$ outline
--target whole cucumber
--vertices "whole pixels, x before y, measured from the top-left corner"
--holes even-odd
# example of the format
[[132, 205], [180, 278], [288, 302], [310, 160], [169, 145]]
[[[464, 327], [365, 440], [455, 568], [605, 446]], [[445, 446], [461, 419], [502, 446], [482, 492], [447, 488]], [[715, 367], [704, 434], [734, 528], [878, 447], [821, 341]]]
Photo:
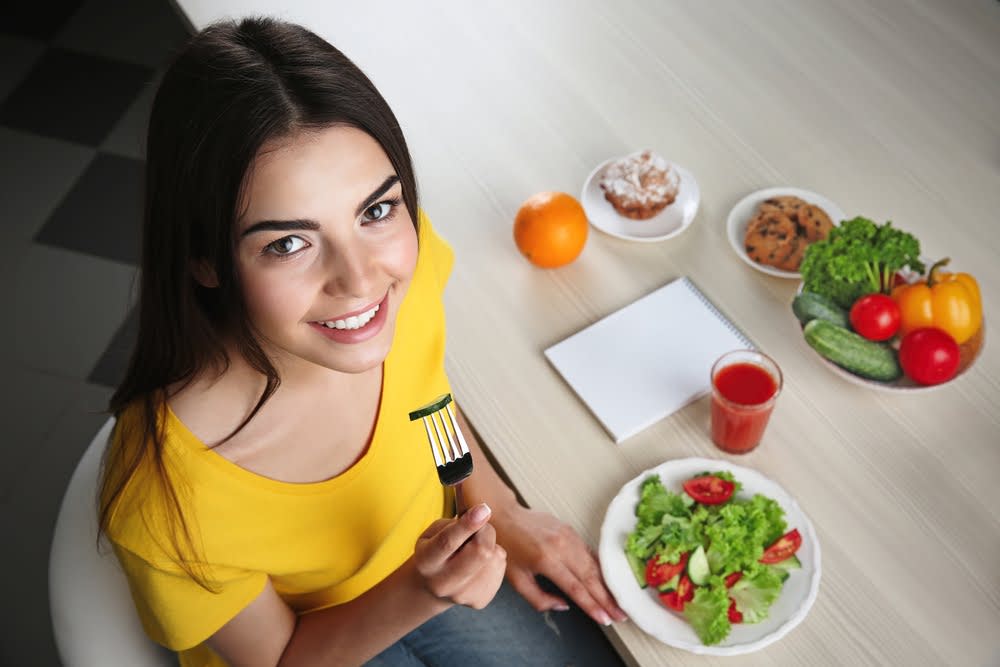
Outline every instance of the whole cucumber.
[[804, 291], [794, 297], [792, 304], [792, 311], [803, 325], [814, 319], [821, 319], [826, 320], [841, 327], [848, 328], [849, 324], [849, 316], [847, 311], [841, 307], [830, 297], [812, 292]]
[[895, 351], [890, 346], [870, 341], [849, 330], [822, 319], [813, 319], [806, 324], [803, 331], [806, 342], [825, 358], [852, 373], [870, 379], [881, 381], [892, 381], [901, 377], [902, 371]]

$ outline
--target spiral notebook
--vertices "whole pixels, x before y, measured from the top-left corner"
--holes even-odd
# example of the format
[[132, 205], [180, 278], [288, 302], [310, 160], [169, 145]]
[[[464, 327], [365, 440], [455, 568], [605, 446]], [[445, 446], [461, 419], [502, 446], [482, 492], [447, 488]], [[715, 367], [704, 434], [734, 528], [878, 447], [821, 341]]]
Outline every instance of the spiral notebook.
[[730, 350], [756, 348], [749, 338], [712, 304], [688, 277], [680, 277], [545, 350], [545, 356], [593, 413], [610, 435], [619, 443], [709, 392], [711, 367], [718, 357]]

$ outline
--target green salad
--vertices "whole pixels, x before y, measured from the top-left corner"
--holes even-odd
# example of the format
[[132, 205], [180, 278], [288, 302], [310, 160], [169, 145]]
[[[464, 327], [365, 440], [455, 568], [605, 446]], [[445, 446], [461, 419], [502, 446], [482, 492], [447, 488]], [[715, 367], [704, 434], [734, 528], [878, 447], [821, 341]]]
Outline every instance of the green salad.
[[731, 473], [723, 471], [698, 475], [684, 482], [680, 494], [665, 488], [657, 474], [644, 480], [636, 509], [637, 525], [627, 538], [624, 551], [640, 587], [652, 587], [666, 607], [683, 614], [703, 643], [707, 645], [720, 643], [729, 633], [734, 623], [757, 623], [767, 618], [771, 606], [779, 596], [784, 582], [801, 564], [795, 554], [802, 542], [798, 529], [787, 531], [783, 508], [775, 501], [759, 493], [748, 499], [736, 498], [741, 486]]

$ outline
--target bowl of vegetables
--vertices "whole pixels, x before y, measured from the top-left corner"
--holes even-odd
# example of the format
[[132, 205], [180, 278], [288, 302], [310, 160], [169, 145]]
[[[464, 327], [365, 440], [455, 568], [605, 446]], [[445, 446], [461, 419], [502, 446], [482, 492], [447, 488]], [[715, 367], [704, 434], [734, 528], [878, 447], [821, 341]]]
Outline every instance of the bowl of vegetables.
[[967, 372], [981, 353], [985, 335], [979, 286], [970, 274], [947, 272], [948, 258], [929, 265], [921, 256], [919, 242], [913, 235], [893, 227], [890, 221], [880, 225], [861, 216], [842, 223], [826, 240], [810, 246], [802, 263], [803, 281], [791, 305], [806, 341], [832, 371], [855, 384], [886, 391], [921, 391], [940, 386]]

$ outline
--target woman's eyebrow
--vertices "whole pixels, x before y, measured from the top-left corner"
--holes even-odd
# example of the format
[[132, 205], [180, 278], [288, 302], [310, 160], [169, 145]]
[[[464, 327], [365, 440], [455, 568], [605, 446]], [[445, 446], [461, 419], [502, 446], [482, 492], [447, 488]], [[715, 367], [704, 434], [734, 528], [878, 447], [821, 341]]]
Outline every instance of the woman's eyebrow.
[[373, 204], [401, 179], [396, 175], [391, 175], [384, 180], [381, 185], [377, 188], [367, 197], [363, 201], [356, 209], [355, 216], [359, 216], [366, 209]]
[[[241, 238], [257, 232], [266, 231], [316, 231], [320, 229], [319, 223], [310, 219], [293, 219], [291, 220], [266, 220], [255, 223], [241, 233]], [[359, 215], [367, 208], [373, 204], [401, 179], [396, 175], [390, 175], [378, 187], [360, 203], [355, 212], [355, 216]]]
[[320, 229], [319, 223], [313, 220], [305, 219], [295, 219], [291, 220], [266, 220], [258, 222], [250, 226], [241, 233], [241, 239], [253, 233], [264, 231], [292, 231], [305, 230], [316, 231]]

